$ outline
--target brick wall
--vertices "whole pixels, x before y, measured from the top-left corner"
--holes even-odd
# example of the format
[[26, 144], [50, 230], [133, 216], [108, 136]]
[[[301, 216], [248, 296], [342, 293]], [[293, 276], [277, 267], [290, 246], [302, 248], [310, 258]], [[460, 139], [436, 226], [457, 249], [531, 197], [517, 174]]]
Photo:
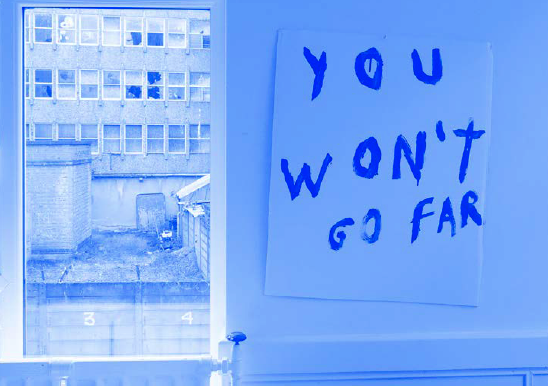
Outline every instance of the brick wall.
[[32, 254], [57, 253], [66, 253], [74, 251], [81, 243], [91, 236], [91, 151], [89, 144], [81, 142], [67, 141], [62, 143], [58, 142], [27, 142], [26, 163], [27, 167], [26, 171], [27, 217], [27, 230], [30, 240]]

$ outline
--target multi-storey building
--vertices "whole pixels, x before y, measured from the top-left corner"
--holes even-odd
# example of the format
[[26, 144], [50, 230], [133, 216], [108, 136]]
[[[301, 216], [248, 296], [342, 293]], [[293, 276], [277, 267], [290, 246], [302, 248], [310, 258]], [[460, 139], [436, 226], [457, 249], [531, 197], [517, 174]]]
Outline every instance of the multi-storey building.
[[90, 141], [92, 150], [92, 219], [95, 227], [136, 227], [136, 195], [151, 193], [164, 193], [168, 217], [174, 217], [177, 212], [177, 202], [174, 192], [210, 172], [210, 51], [209, 12], [196, 10], [67, 9], [35, 8], [25, 10], [25, 53], [26, 131], [27, 141]]

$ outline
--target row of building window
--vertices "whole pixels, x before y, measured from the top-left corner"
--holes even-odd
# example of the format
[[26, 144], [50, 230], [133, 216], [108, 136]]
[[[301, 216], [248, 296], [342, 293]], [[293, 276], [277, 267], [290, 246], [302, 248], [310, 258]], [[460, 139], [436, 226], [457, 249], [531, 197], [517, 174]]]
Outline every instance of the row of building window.
[[148, 18], [123, 16], [91, 15], [32, 13], [26, 12], [25, 17], [25, 39], [27, 43], [33, 42], [37, 44], [50, 44], [54, 41], [59, 44], [76, 45], [74, 44], [97, 46], [101, 42], [102, 46], [151, 47], [187, 48], [210, 49], [210, 31], [209, 20], [192, 20], [177, 18]]
[[79, 70], [69, 69], [65, 70], [59, 69], [55, 71], [51, 69], [25, 69], [25, 96], [40, 99], [54, 99], [54, 86], [56, 99], [74, 100], [78, 99], [89, 100], [122, 100], [159, 100], [182, 101], [189, 100], [199, 102], [210, 102], [210, 73], [197, 72], [179, 72], [144, 71], [140, 70], [105, 70], [83, 69]]
[[93, 154], [109, 153], [114, 154], [171, 154], [210, 153], [210, 125], [202, 124], [166, 124], [127, 124], [123, 125], [117, 124], [65, 124], [35, 123], [26, 125], [26, 139], [32, 141], [62, 141], [66, 140], [87, 141], [91, 142]]

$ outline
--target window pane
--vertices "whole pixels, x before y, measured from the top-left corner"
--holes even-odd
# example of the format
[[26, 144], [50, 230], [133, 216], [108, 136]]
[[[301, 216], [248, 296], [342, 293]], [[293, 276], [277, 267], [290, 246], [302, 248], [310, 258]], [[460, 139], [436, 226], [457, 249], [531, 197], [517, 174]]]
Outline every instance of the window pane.
[[51, 98], [52, 96], [52, 86], [50, 85], [39, 84], [35, 85], [35, 97], [38, 98]]
[[104, 138], [120, 138], [120, 126], [118, 125], [104, 125]]
[[94, 139], [98, 138], [98, 125], [94, 124], [82, 124], [81, 127], [81, 133], [82, 139]]
[[163, 138], [164, 136], [164, 131], [163, 133], [164, 127], [161, 125], [148, 125], [148, 138]]
[[107, 31], [119, 31], [120, 29], [120, 17], [105, 17], [103, 18], [104, 26], [104, 30]]
[[128, 84], [133, 84], [142, 85], [143, 80], [142, 77], [142, 72], [140, 71], [126, 71], [125, 76], [126, 76], [125, 80], [127, 85]]
[[81, 83], [88, 84], [97, 84], [98, 82], [98, 71], [96, 70], [81, 70], [81, 80], [80, 78]]
[[142, 126], [140, 125], [126, 125], [126, 138], [142, 138]]
[[183, 125], [169, 125], [169, 138], [185, 138], [185, 129]]
[[185, 83], [185, 73], [169, 73], [169, 81], [170, 85], [184, 85]]
[[35, 32], [35, 40], [36, 42], [51, 43], [52, 41], [52, 30], [50, 29], [36, 29]]
[[98, 17], [93, 15], [82, 15], [81, 18], [81, 29], [90, 30], [97, 30], [98, 28]]
[[74, 84], [75, 82], [75, 70], [59, 70], [58, 72], [59, 80], [58, 78], [59, 83], [70, 83]]
[[72, 44], [76, 43], [76, 29], [75, 31], [76, 26], [75, 15], [58, 15], [57, 18], [58, 22], [57, 27], [58, 25], [58, 42], [62, 44], [64, 43], [68, 44]]
[[52, 15], [44, 14], [36, 14], [34, 15], [35, 19], [35, 27], [50, 28], [52, 28]]
[[174, 100], [184, 100], [185, 98], [185, 88], [183, 87], [170, 87], [169, 90], [169, 99]]
[[58, 125], [59, 139], [75, 139], [75, 125], [73, 124], [60, 124]]
[[51, 83], [52, 81], [52, 70], [35, 70], [35, 82], [44, 83]]
[[121, 72], [119, 71], [104, 71], [104, 84], [107, 85], [120, 85]]
[[38, 139], [47, 139], [51, 140], [52, 138], [52, 125], [50, 124], [35, 124], [35, 138]]
[[84, 44], [97, 44], [98, 42], [98, 33], [95, 31], [81, 31], [81, 43]]
[[72, 99], [76, 97], [76, 94], [75, 85], [67, 85], [59, 84], [58, 89], [58, 98], [61, 99]]
[[160, 47], [164, 45], [164, 37], [163, 33], [148, 33], [147, 36], [147, 41], [149, 46], [160, 46]]
[[174, 34], [170, 33], [168, 36], [168, 44], [170, 47], [177, 48], [185, 47], [185, 35], [179, 34]]

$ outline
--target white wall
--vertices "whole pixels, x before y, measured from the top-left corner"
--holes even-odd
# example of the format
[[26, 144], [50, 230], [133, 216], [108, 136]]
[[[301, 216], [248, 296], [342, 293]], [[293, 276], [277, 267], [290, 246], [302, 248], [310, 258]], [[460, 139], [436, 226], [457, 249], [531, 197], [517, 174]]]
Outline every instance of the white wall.
[[[548, 35], [548, 3], [544, 1], [407, 1], [403, 0], [381, 1], [350, 0], [345, 2], [318, 0], [227, 0], [227, 7], [227, 296], [227, 330], [242, 330], [249, 334], [247, 372], [253, 374], [345, 371], [425, 369], [443, 369], [548, 365], [546, 331], [548, 324], [548, 257], [545, 251], [548, 238], [548, 186], [545, 176], [548, 169]], [[267, 241], [268, 198], [277, 29], [307, 29], [474, 40], [492, 42], [494, 61], [492, 131], [486, 204], [485, 249], [480, 304], [478, 308], [379, 302], [332, 301], [263, 296]]]

